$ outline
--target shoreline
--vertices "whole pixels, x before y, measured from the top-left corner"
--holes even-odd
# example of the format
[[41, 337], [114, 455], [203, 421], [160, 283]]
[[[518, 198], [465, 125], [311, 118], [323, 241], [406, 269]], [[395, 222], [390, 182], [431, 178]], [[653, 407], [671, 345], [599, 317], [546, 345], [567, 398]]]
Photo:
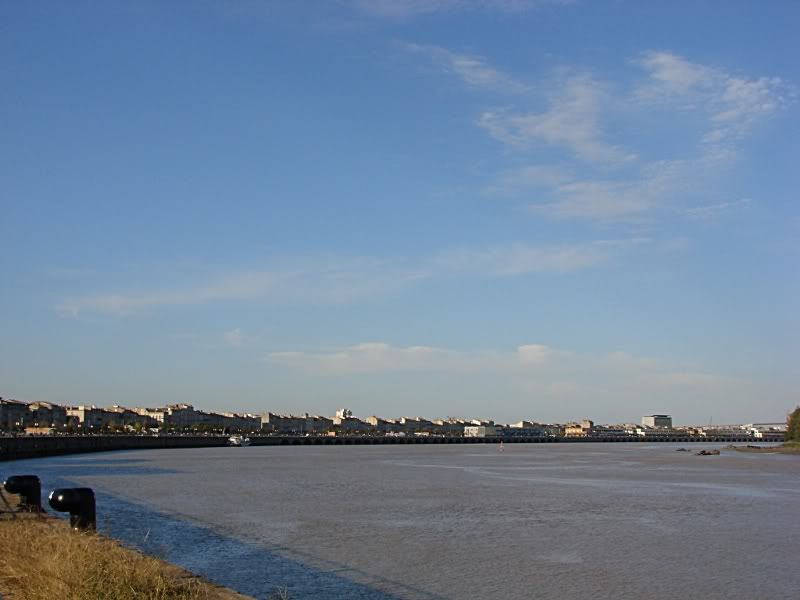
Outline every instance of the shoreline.
[[726, 449], [729, 449], [744, 453], [765, 454], [800, 455], [800, 446], [773, 446], [761, 447], [749, 445], [747, 446], [732, 446]]
[[17, 497], [0, 489], [0, 544], [4, 549], [0, 556], [0, 598], [16, 599], [54, 597], [65, 597], [64, 593], [81, 593], [80, 597], [92, 597], [99, 592], [109, 598], [126, 598], [132, 595], [143, 600], [255, 600], [250, 596], [246, 596], [168, 562], [125, 545], [120, 541], [95, 532], [73, 532], [66, 521], [48, 513], [12, 512], [17, 505]]
[[[777, 442], [758, 442], [750, 438], [725, 436], [713, 437], [670, 436], [648, 439], [637, 437], [457, 437], [422, 436], [416, 437], [329, 436], [251, 436], [250, 446], [366, 445], [471, 444], [573, 444], [632, 443], [636, 444], [665, 443], [682, 443], [701, 446], [706, 444], [737, 443], [781, 443]], [[197, 448], [206, 447], [227, 447], [228, 436], [167, 435], [163, 436], [99, 435], [95, 436], [34, 436], [0, 437], [0, 462], [75, 454], [125, 450]]]

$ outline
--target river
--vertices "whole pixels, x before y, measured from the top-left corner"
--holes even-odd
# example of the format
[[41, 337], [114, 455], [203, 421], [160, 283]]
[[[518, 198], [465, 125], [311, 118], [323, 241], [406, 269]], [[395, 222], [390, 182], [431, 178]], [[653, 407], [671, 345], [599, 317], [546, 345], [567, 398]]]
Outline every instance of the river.
[[675, 451], [681, 444], [513, 444], [500, 451], [496, 445], [340, 446], [212, 448], [104, 453], [2, 463], [2, 476], [29, 473], [40, 475], [45, 493], [56, 485], [85, 485], [96, 489], [99, 530], [247, 594], [266, 599], [278, 587], [287, 587], [292, 599], [396, 599], [668, 598], [800, 598], [800, 457], [724, 452], [718, 457]]

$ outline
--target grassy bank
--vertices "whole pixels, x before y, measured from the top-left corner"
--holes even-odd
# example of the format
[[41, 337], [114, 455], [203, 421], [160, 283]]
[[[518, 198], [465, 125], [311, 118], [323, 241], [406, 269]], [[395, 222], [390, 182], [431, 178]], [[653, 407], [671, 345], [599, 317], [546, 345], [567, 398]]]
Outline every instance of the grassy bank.
[[66, 523], [58, 519], [39, 516], [5, 513], [0, 517], [0, 594], [7, 599], [41, 600], [57, 598], [68, 600], [197, 600], [241, 600], [245, 597], [205, 581], [169, 564], [125, 547], [115, 541], [93, 533], [78, 533], [71, 531]]

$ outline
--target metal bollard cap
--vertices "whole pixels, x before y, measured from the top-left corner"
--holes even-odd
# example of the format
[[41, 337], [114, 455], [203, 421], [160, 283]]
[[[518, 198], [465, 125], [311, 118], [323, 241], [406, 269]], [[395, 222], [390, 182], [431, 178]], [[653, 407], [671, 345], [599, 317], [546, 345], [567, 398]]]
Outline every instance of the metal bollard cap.
[[18, 494], [29, 489], [31, 485], [39, 485], [40, 483], [39, 477], [35, 475], [15, 475], [6, 479], [3, 485], [6, 491], [13, 494]]
[[71, 512], [79, 508], [89, 502], [94, 502], [94, 491], [90, 488], [60, 488], [52, 491], [48, 498], [50, 506], [55, 510], [62, 512]]

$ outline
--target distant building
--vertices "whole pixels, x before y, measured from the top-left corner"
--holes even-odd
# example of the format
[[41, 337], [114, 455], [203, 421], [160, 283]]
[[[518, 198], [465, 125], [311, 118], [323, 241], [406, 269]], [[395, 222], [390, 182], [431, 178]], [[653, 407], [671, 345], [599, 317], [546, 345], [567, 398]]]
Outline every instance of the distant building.
[[168, 422], [168, 413], [167, 409], [163, 407], [157, 408], [136, 407], [132, 410], [139, 415], [151, 419], [157, 426], [166, 422]]
[[785, 433], [787, 429], [786, 422], [778, 423], [754, 423], [740, 426], [741, 428], [749, 433], [753, 438], [766, 442], [781, 442], [785, 440]]
[[269, 412], [261, 414], [261, 430], [265, 432], [286, 434], [293, 433], [299, 433], [302, 429], [303, 425], [300, 419], [296, 417], [292, 417], [288, 415], [282, 415]]
[[602, 425], [593, 427], [592, 432], [592, 436], [603, 437], [623, 437], [631, 435], [634, 433], [631, 428], [618, 425]]
[[787, 422], [776, 422], [774, 423], [753, 423], [741, 426], [744, 428], [767, 432], [785, 432], [787, 428]]
[[542, 425], [538, 423], [523, 420], [518, 422], [510, 424], [505, 430], [505, 435], [515, 437], [539, 437], [548, 435], [546, 428]]
[[312, 434], [318, 434], [327, 433], [331, 428], [333, 424], [333, 420], [329, 418], [316, 415], [309, 415], [307, 412], [300, 416], [284, 415], [267, 412], [260, 415], [260, 427], [262, 431], [272, 433], [289, 435]]
[[332, 427], [333, 421], [329, 418], [317, 415], [310, 415], [306, 412], [304, 415], [305, 424], [304, 422], [305, 432], [311, 434], [320, 434], [329, 432]]
[[639, 427], [635, 426], [630, 430], [632, 435], [649, 438], [668, 438], [674, 436], [676, 432], [669, 428], [661, 427], [651, 427], [641, 426]]
[[261, 419], [259, 416], [248, 414], [243, 414], [228, 412], [222, 412], [222, 425], [232, 431], [244, 431], [246, 432], [260, 430], [261, 428]]
[[194, 409], [193, 405], [182, 403], [170, 405], [165, 407], [151, 408], [146, 408], [138, 407], [133, 409], [137, 414], [151, 418], [159, 424], [168, 424], [174, 426], [179, 429], [187, 429], [204, 422], [203, 413]]
[[785, 431], [765, 431], [754, 429], [750, 431], [750, 435], [754, 438], [766, 442], [781, 442], [785, 441]]
[[306, 420], [305, 416], [300, 417], [296, 416], [275, 414], [276, 413], [266, 412], [261, 415], [261, 430], [267, 432], [281, 434], [298, 434], [305, 433]]
[[464, 431], [466, 424], [463, 419], [450, 418], [446, 419], [437, 419], [433, 421], [433, 423], [436, 433], [447, 436], [454, 436], [459, 437], [464, 435]]
[[141, 428], [147, 428], [152, 426], [156, 426], [158, 422], [155, 418], [121, 406], [115, 405], [106, 409], [113, 424], [127, 428], [133, 428], [138, 423]]
[[[366, 433], [374, 430], [374, 427], [367, 421], [363, 421], [357, 418], [350, 416], [343, 417], [337, 416], [332, 419], [332, 425], [335, 430], [344, 435], [356, 433]], [[342, 411], [348, 414], [350, 414], [349, 411]]]
[[385, 434], [390, 433], [397, 433], [403, 430], [400, 423], [395, 420], [386, 419], [376, 416], [370, 416], [365, 419], [365, 422], [369, 424], [373, 432]]
[[399, 422], [402, 428], [401, 431], [411, 435], [419, 433], [433, 433], [437, 428], [433, 422], [421, 417], [400, 417]]
[[48, 402], [34, 402], [28, 405], [29, 410], [29, 414], [26, 421], [30, 427], [50, 428], [62, 428], [66, 425], [67, 417], [65, 408]]
[[52, 435], [56, 430], [55, 428], [46, 426], [42, 427], [30, 426], [24, 429], [26, 435]]
[[580, 424], [576, 423], [568, 423], [564, 428], [564, 437], [586, 437], [586, 431]]
[[592, 434], [592, 432], [594, 425], [593, 421], [585, 419], [579, 423], [569, 423], [564, 428], [564, 435], [567, 437], [586, 437]]
[[658, 428], [665, 428], [672, 429], [672, 417], [669, 415], [648, 415], [642, 417], [641, 423], [643, 427]]
[[197, 430], [201, 426], [211, 430], [223, 429], [225, 427], [229, 427], [232, 420], [222, 414], [211, 412], [197, 411], [197, 418], [190, 428]]
[[15, 400], [0, 398], [0, 429], [9, 431], [23, 429], [29, 418], [29, 404]]
[[81, 405], [79, 406], [66, 407], [66, 411], [67, 419], [70, 424], [77, 425], [89, 431], [97, 431], [110, 424], [116, 415], [94, 405], [89, 406]]
[[497, 437], [502, 435], [502, 428], [491, 425], [469, 425], [464, 427], [464, 437]]
[[[165, 421], [174, 425], [179, 429], [189, 429], [196, 425], [206, 422], [207, 424], [208, 418], [202, 413], [194, 409], [193, 405], [190, 404], [180, 403], [179, 404], [169, 405], [166, 408], [166, 412]], [[213, 420], [216, 424], [217, 419]]]

